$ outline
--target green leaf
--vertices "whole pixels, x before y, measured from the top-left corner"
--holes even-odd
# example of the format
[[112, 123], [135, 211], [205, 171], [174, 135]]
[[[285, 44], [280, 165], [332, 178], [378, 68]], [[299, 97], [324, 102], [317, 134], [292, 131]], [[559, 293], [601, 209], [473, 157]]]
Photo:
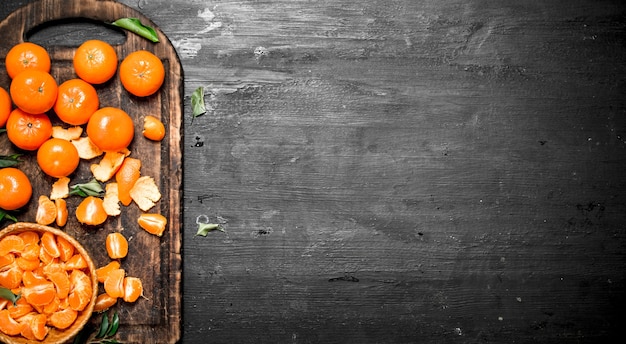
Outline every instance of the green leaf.
[[204, 99], [204, 87], [200, 86], [192, 93], [191, 99], [193, 115], [193, 118], [200, 116], [206, 113], [207, 112]]
[[159, 42], [158, 35], [156, 31], [152, 27], [142, 24], [138, 18], [122, 18], [115, 21], [111, 24], [115, 26], [120, 27], [134, 33], [151, 41], [155, 43]]
[[2, 168], [14, 166], [18, 164], [18, 163], [22, 161], [18, 158], [22, 155], [20, 154], [13, 154], [8, 156], [2, 155], [0, 155], [0, 168]]
[[21, 295], [21, 294], [16, 295], [9, 289], [4, 287], [0, 287], [0, 298], [3, 298], [10, 301], [16, 306], [16, 302], [20, 299]]
[[78, 195], [82, 197], [93, 196], [99, 197], [103, 195], [105, 191], [101, 185], [96, 179], [92, 179], [87, 183], [77, 184], [70, 186], [70, 190], [69, 195]]
[[0, 128], [0, 133], [6, 132], [6, 129], [2, 128], [1, 130]]
[[209, 232], [213, 230], [218, 230], [224, 232], [224, 231], [223, 227], [219, 224], [211, 223], [198, 223], [198, 229], [196, 235], [197, 236], [201, 236], [206, 237]]
[[106, 334], [109, 328], [109, 320], [107, 312], [104, 312], [102, 316], [102, 318], [99, 331], [97, 335], [96, 334], [96, 338], [103, 338]]
[[17, 222], [18, 221], [16, 217], [14, 217], [11, 213], [6, 211], [2, 209], [0, 209], [0, 221], [1, 221], [6, 218], [7, 219], [11, 220], [15, 222]]
[[117, 312], [116, 311], [113, 315], [108, 331], [106, 332], [106, 336], [109, 337], [114, 336], [116, 333], [118, 329], [119, 325], [119, 317]]

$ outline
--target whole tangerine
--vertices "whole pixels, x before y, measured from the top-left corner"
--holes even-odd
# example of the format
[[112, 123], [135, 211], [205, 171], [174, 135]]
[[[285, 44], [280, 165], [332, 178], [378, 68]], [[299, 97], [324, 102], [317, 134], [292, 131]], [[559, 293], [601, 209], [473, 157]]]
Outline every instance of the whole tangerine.
[[50, 72], [51, 62], [50, 57], [46, 49], [39, 45], [29, 42], [23, 42], [17, 44], [10, 49], [5, 58], [5, 66], [8, 74], [11, 79], [21, 72], [27, 69], [36, 69], [45, 72]]
[[124, 110], [113, 107], [104, 107], [93, 113], [87, 124], [86, 132], [91, 141], [100, 149], [106, 152], [108, 151], [117, 152], [129, 146], [134, 137], [134, 123], [132, 119]]
[[124, 88], [133, 95], [141, 97], [149, 96], [157, 92], [163, 83], [165, 75], [165, 70], [162, 62], [157, 56], [150, 52], [145, 50], [140, 50], [131, 53], [121, 62], [119, 72], [120, 76], [120, 80]]
[[99, 107], [99, 98], [96, 90], [93, 85], [81, 79], [76, 78], [65, 81], [58, 88], [58, 92], [57, 99], [54, 106], [54, 110], [58, 117], [65, 123], [73, 125], [81, 125], [86, 124], [91, 116]]
[[16, 210], [26, 205], [29, 201], [32, 195], [32, 185], [27, 175], [19, 169], [12, 167], [8, 167], [0, 169], [0, 208], [7, 210]]
[[83, 42], [76, 50], [73, 59], [73, 66], [78, 77], [91, 84], [100, 84], [104, 83], [113, 77], [117, 70], [118, 58], [115, 49], [109, 43], [95, 39]]
[[79, 164], [80, 160], [78, 152], [75, 146], [70, 142], [66, 140], [57, 138], [50, 138], [41, 145], [37, 151], [37, 162], [42, 171], [48, 175], [57, 178], [66, 177], [75, 171]]
[[13, 110], [10, 114], [6, 124], [6, 132], [9, 140], [20, 149], [32, 151], [36, 150], [52, 135], [52, 124], [49, 118], [46, 114], [33, 114], [27, 113], [18, 108]]
[[15, 76], [11, 82], [10, 89], [10, 95], [16, 106], [26, 112], [36, 114], [46, 112], [52, 108], [57, 99], [58, 86], [55, 79], [49, 73], [35, 69], [27, 69]]

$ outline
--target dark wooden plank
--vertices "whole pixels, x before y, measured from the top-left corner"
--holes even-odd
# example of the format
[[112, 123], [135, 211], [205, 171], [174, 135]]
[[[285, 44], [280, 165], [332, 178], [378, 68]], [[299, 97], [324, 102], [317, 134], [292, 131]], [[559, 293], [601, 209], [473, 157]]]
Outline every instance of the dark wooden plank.
[[[182, 70], [176, 52], [167, 38], [155, 24], [136, 10], [117, 2], [104, 0], [74, 1], [45, 0], [31, 3], [9, 14], [0, 24], [3, 40], [0, 50], [0, 56], [4, 56], [13, 45], [23, 41], [32, 31], [45, 30], [48, 25], [66, 24], [74, 21], [93, 26], [103, 26], [119, 18], [136, 17], [157, 30], [161, 43], [154, 44], [136, 35], [117, 31], [124, 39], [114, 46], [120, 61], [131, 52], [142, 49], [151, 51], [162, 60], [166, 69], [166, 78], [161, 90], [150, 97], [140, 98], [129, 95], [122, 87], [117, 76], [105, 84], [97, 86], [101, 106], [121, 107], [135, 119], [135, 138], [129, 147], [132, 156], [142, 160], [142, 175], [153, 177], [158, 183], [162, 198], [151, 212], [158, 212], [170, 219], [164, 237], [157, 237], [144, 232], [137, 224], [137, 218], [143, 212], [134, 204], [122, 208], [122, 215], [109, 218], [105, 224], [95, 229], [81, 226], [72, 214], [64, 229], [87, 247], [98, 267], [110, 262], [104, 246], [106, 233], [119, 230], [129, 239], [129, 255], [121, 262], [128, 275], [138, 277], [143, 281], [145, 298], [134, 304], [119, 302], [115, 308], [122, 318], [119, 337], [121, 341], [131, 343], [162, 342], [175, 343], [180, 337], [181, 301], [181, 235], [180, 230], [182, 186], [182, 149], [181, 145], [182, 107]], [[75, 48], [62, 40], [43, 43], [51, 55], [52, 63], [52, 74], [59, 83], [76, 76], [72, 67], [72, 56]], [[27, 172], [32, 181], [35, 195], [49, 194], [53, 179], [44, 175], [38, 168], [34, 154], [26, 153], [20, 168]], [[144, 115], [152, 115], [162, 120], [167, 128], [166, 138], [161, 142], [152, 142], [142, 137], [143, 119]], [[99, 160], [84, 161], [72, 177], [71, 184], [88, 181], [91, 177], [89, 166]], [[33, 200], [25, 212], [17, 217], [22, 221], [34, 221], [37, 205]], [[15, 149], [3, 134], [0, 144], [2, 154], [16, 153]], [[71, 215], [81, 198], [72, 197], [67, 200]], [[0, 84], [7, 89], [10, 82], [5, 72], [0, 77]], [[63, 125], [51, 112], [53, 123]]]

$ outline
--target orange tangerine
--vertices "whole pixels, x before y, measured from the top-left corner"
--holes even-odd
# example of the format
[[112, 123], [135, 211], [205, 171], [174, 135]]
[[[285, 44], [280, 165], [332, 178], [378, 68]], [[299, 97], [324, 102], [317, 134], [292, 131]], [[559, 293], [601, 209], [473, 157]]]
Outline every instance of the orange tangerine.
[[72, 270], [70, 277], [70, 290], [68, 298], [70, 308], [77, 311], [81, 311], [87, 306], [91, 299], [93, 288], [91, 282], [91, 280], [87, 274], [80, 270]]
[[143, 295], [143, 288], [142, 283], [140, 279], [136, 277], [125, 277], [123, 282], [124, 288], [124, 293], [123, 300], [127, 302], [135, 302], [139, 297]]
[[68, 309], [63, 309], [58, 311], [51, 314], [48, 320], [48, 323], [58, 329], [62, 330], [67, 328], [72, 325], [78, 316], [78, 312], [70, 308], [66, 308]]
[[103, 283], [111, 271], [116, 270], [120, 268], [120, 264], [119, 261], [115, 260], [113, 261], [112, 261], [106, 265], [97, 269], [96, 268], [96, 273], [98, 282]]
[[94, 309], [95, 312], [101, 312], [111, 307], [117, 303], [117, 298], [112, 297], [108, 294], [107, 293], [103, 293], [99, 295], [98, 295], [95, 302]]

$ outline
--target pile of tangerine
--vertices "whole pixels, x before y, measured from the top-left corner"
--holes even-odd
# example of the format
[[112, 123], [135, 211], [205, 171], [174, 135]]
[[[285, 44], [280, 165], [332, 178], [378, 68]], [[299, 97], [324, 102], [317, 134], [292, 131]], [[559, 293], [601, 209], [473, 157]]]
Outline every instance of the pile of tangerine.
[[[46, 49], [31, 42], [18, 43], [7, 54], [5, 60], [6, 70], [11, 80], [9, 92], [0, 86], [0, 128], [5, 127], [8, 140], [19, 149], [36, 153], [38, 165], [44, 173], [60, 181], [65, 180], [74, 172], [80, 163], [81, 153], [74, 142], [65, 135], [53, 135], [54, 129], [48, 113], [53, 111], [59, 120], [73, 127], [64, 130], [69, 131], [78, 128], [80, 137], [84, 125], [88, 143], [106, 154], [105, 158], [122, 154], [122, 159], [113, 172], [120, 183], [118, 191], [120, 202], [127, 206], [130, 202], [129, 190], [139, 179], [140, 160], [128, 157], [128, 147], [134, 138], [134, 121], [124, 110], [114, 107], [101, 107], [95, 86], [109, 81], [118, 71], [118, 57], [112, 46], [100, 40], [88, 40], [77, 48], [73, 60], [74, 71], [78, 77], [64, 81], [60, 86], [50, 73], [51, 61]], [[128, 244], [121, 233], [111, 233], [107, 239], [106, 247], [112, 261], [97, 271], [99, 281], [103, 283], [105, 291], [96, 301], [96, 310], [103, 310], [115, 304], [118, 298], [133, 303], [142, 293], [141, 281], [137, 278], [126, 276], [118, 261], [127, 254]], [[159, 90], [163, 83], [165, 72], [161, 60], [149, 51], [140, 50], [130, 53], [119, 65], [119, 75], [122, 86], [130, 93], [139, 97], [150, 96]], [[33, 191], [28, 177], [17, 167], [0, 168], [0, 208], [10, 211], [22, 208], [30, 201]], [[48, 224], [55, 220], [59, 226], [64, 226], [68, 211], [62, 196], [52, 202], [44, 195], [39, 197], [37, 223]], [[102, 215], [102, 198], [88, 197], [76, 208], [76, 216], [80, 223], [96, 225], [105, 221], [107, 214]], [[145, 213], [137, 220], [140, 227], [153, 234], [161, 236], [167, 221], [162, 215]], [[156, 141], [162, 140], [166, 129], [160, 120], [152, 116], [145, 116], [143, 135], [148, 139]], [[0, 286], [11, 289], [11, 285], [5, 285], [2, 278], [16, 263], [8, 258], [7, 264], [0, 266]], [[0, 308], [1, 317], [10, 316], [5, 305]], [[100, 209], [94, 213], [94, 207]]]

